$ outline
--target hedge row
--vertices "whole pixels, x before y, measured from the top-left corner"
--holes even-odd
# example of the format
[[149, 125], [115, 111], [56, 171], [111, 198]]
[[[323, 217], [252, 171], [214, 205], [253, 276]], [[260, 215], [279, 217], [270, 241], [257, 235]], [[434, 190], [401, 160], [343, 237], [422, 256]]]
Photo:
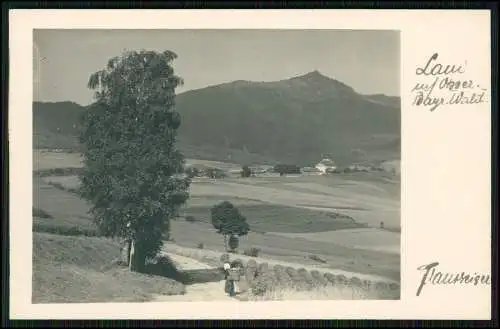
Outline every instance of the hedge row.
[[83, 172], [84, 169], [80, 167], [66, 167], [64, 168], [56, 168], [42, 169], [33, 171], [33, 175], [36, 176], [40, 177], [53, 176], [69, 176], [78, 175]]

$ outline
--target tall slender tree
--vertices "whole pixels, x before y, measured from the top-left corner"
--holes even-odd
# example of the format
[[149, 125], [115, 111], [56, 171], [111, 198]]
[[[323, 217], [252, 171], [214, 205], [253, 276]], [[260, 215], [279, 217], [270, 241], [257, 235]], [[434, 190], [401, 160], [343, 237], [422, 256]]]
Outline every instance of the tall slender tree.
[[80, 176], [81, 184], [81, 195], [90, 202], [93, 219], [104, 236], [121, 237], [133, 242], [134, 250], [130, 265], [132, 270], [139, 271], [143, 269], [148, 257], [154, 257], [161, 248], [164, 235], [169, 233], [170, 219], [176, 216], [180, 207], [187, 200], [190, 181], [183, 173], [184, 157], [175, 145], [177, 132], [181, 122], [179, 113], [174, 110], [175, 100], [175, 88], [182, 84], [182, 79], [174, 74], [172, 63], [177, 56], [171, 51], [158, 52], [141, 50], [124, 52], [121, 56], [110, 59], [106, 67], [90, 76], [88, 87], [95, 92], [95, 102], [82, 116], [82, 131], [80, 140], [82, 144], [84, 169]]

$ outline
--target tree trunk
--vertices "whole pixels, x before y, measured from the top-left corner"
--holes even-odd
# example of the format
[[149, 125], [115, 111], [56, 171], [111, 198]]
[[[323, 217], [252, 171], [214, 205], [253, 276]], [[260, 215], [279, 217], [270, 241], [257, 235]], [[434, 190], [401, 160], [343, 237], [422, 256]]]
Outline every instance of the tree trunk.
[[131, 246], [131, 240], [127, 239], [126, 241], [125, 239], [121, 252], [121, 262], [127, 266], [131, 265], [130, 264], [130, 257], [132, 244]]
[[132, 250], [132, 241], [130, 238], [127, 242], [127, 265], [131, 264], [130, 263], [130, 259]]
[[227, 236], [228, 235], [224, 235], [224, 244], [225, 250], [227, 253], [228, 249]]
[[145, 264], [145, 259], [144, 254], [141, 249], [139, 244], [135, 244], [137, 243], [133, 240], [131, 246], [130, 258], [129, 267], [130, 271], [137, 272], [141, 272], [144, 270]]

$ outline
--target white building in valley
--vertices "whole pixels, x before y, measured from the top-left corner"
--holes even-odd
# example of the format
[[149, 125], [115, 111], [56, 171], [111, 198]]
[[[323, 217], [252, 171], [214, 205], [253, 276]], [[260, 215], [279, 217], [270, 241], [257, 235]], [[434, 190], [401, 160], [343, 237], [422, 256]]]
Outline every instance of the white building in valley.
[[326, 159], [322, 159], [315, 167], [317, 169], [323, 174], [326, 174], [327, 172], [336, 170], [337, 167], [334, 161], [328, 158], [324, 158]]

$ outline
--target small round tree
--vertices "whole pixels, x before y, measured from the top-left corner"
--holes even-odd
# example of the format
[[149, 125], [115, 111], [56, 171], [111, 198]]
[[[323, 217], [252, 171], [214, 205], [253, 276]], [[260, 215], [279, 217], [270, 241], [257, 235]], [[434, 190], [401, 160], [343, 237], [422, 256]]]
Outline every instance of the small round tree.
[[113, 237], [122, 237], [133, 243], [134, 253], [129, 265], [131, 270], [142, 271], [148, 257], [154, 257], [162, 246], [162, 242], [169, 229], [169, 220], [177, 216], [179, 208], [188, 198], [189, 179], [182, 174], [184, 166], [183, 156], [175, 146], [177, 131], [180, 125], [180, 115], [174, 109], [175, 88], [183, 81], [175, 75], [171, 63], [177, 57], [173, 52], [131, 51], [109, 60], [106, 67], [90, 76], [88, 87], [95, 91], [96, 102], [83, 114], [81, 140], [83, 148], [83, 170], [80, 176], [81, 184], [81, 195], [90, 202], [94, 221], [103, 235]]
[[[238, 240], [238, 237], [247, 235], [250, 229], [246, 219], [232, 203], [228, 201], [224, 201], [215, 205], [211, 209], [211, 218], [212, 224], [219, 234], [223, 235], [226, 250], [228, 246], [227, 241], [228, 235], [230, 238], [229, 250], [234, 251], [233, 245], [237, 247], [239, 243], [234, 241], [234, 239]], [[231, 244], [231, 239], [233, 239], [232, 245]]]

